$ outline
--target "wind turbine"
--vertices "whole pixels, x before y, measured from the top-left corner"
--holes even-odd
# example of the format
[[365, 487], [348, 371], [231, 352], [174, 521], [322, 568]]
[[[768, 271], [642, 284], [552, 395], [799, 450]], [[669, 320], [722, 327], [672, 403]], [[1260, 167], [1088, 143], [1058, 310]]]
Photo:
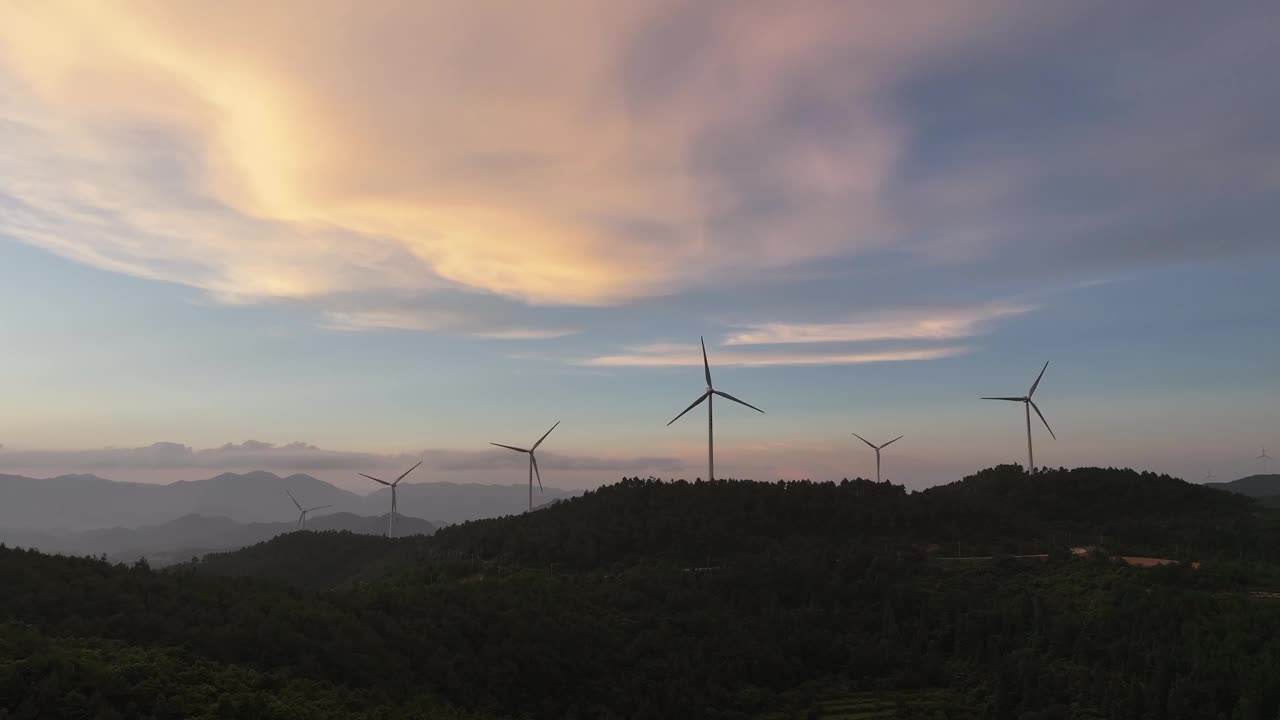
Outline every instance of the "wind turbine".
[[851, 433], [856, 437], [861, 440], [875, 451], [876, 456], [877, 476], [877, 483], [880, 483], [881, 471], [881, 450], [891, 444], [905, 437], [901, 435], [893, 439], [878, 446], [871, 443], [856, 433]]
[[286, 492], [297, 508], [301, 512], [296, 527], [300, 529], [306, 529], [306, 520], [307, 514], [313, 511], [328, 508], [334, 506], [331, 504], [307, 508], [303, 508], [287, 488]]
[[1207, 483], [1212, 482], [1215, 478], [1213, 471], [1209, 470], [1205, 475], [1201, 483]]
[[543, 489], [536, 460], [535, 451], [551, 432], [560, 424], [558, 420], [532, 447], [528, 449], [496, 443], [489, 443], [492, 445], [528, 454], [529, 458], [529, 510], [531, 511], [533, 507], [533, 481], [536, 472], [538, 481], [539, 491], [542, 493]]
[[1266, 453], [1265, 446], [1260, 455], [1255, 460], [1259, 461], [1262, 467], [1263, 474], [1266, 474], [1270, 463], [1274, 460]]
[[764, 411], [727, 393], [714, 389], [705, 348], [705, 341], [700, 337], [704, 362], [704, 368], [706, 383], [706, 391], [688, 407], [668, 423], [668, 427], [685, 414], [705, 400], [708, 405], [708, 481], [714, 480], [713, 402], [713, 396], [717, 395], [755, 410], [763, 414]]
[[357, 474], [391, 488], [391, 509], [388, 521], [388, 525], [387, 538], [393, 537], [394, 527], [394, 523], [397, 507], [397, 485], [402, 480], [424, 461], [420, 461], [401, 475], [393, 482], [387, 482], [381, 479], [362, 473]]
[[985, 397], [980, 399], [1010, 401], [1023, 403], [1026, 416], [1028, 455], [1028, 471], [1033, 473], [1035, 469], [1032, 445], [1032, 439], [1030, 417], [1030, 412], [1033, 408], [1055, 441], [1056, 437], [1038, 407], [1032, 399], [1040, 381], [1047, 369], [1049, 362], [1047, 361], [1025, 397]]

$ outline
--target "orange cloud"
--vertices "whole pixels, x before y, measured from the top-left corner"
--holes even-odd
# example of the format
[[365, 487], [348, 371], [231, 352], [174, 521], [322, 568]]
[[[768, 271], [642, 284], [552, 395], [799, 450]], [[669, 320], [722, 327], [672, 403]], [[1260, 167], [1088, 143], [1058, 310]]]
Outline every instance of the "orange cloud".
[[[737, 3], [701, 27], [696, 56], [675, 68], [627, 70], [636, 55], [662, 59], [662, 25], [702, 11], [697, 3], [619, 3], [566, 0], [525, 7], [464, 2], [362, 4], [351, 1], [202, 3], [144, 0], [97, 3], [50, 1], [0, 4], [0, 118], [10, 130], [0, 137], [0, 191], [18, 207], [1, 229], [23, 241], [111, 270], [194, 285], [227, 300], [317, 296], [364, 289], [420, 290], [459, 285], [540, 304], [609, 304], [686, 287], [715, 267], [752, 272], [883, 243], [891, 223], [881, 198], [903, 142], [890, 116], [876, 111], [872, 98], [896, 66], [921, 52], [982, 33], [992, 13], [976, 7]], [[791, 79], [817, 71], [836, 58], [853, 59], [822, 99], [852, 109], [837, 139], [765, 128]], [[756, 142], [757, 135], [772, 146], [769, 163], [748, 173], [760, 188], [784, 188], [796, 210], [757, 217], [752, 190], [734, 167], [704, 167], [700, 142]], [[628, 88], [628, 71], [662, 87]], [[736, 156], [726, 145], [721, 163]]]

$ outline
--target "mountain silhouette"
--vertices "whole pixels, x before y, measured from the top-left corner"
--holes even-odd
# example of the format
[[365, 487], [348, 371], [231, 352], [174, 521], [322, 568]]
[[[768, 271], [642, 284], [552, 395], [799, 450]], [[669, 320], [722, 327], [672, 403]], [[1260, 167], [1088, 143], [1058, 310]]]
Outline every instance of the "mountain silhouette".
[[[381, 491], [366, 496], [344, 490], [306, 474], [283, 477], [262, 471], [239, 474], [225, 473], [208, 479], [160, 484], [118, 482], [91, 475], [67, 475], [45, 479], [0, 474], [0, 528], [45, 533], [83, 532], [96, 529], [135, 528], [166, 523], [191, 514], [224, 519], [237, 523], [262, 523], [294, 521], [297, 517], [296, 509], [286, 494], [286, 489], [306, 506], [332, 505], [331, 511], [363, 515], [384, 515], [390, 508], [389, 492]], [[523, 512], [527, 503], [527, 489], [520, 485], [485, 485], [405, 482], [400, 485], [400, 516], [419, 517], [438, 525]], [[542, 498], [546, 500], [569, 497], [572, 493], [548, 487]]]

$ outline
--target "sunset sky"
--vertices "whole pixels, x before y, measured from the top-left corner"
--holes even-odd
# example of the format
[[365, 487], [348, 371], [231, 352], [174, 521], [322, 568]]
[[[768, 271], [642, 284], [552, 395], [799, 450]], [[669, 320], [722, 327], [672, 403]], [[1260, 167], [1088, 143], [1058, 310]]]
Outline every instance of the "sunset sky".
[[523, 459], [486, 443], [528, 444], [561, 419], [539, 459], [548, 485], [581, 489], [629, 475], [694, 476], [705, 474], [705, 411], [665, 424], [703, 391], [698, 338], [705, 335], [717, 386], [767, 411], [717, 404], [717, 474], [766, 480], [874, 476], [874, 456], [850, 431], [878, 442], [907, 435], [885, 453], [885, 476], [914, 488], [949, 481], [991, 464], [1026, 461], [1022, 408], [977, 397], [1024, 394], [1045, 360], [1053, 361], [1036, 396], [1058, 438], [1037, 429], [1036, 460], [1049, 465], [1114, 465], [1226, 480], [1252, 473], [1262, 446], [1280, 457], [1280, 25], [1273, 3], [568, 1], [259, 2], [0, 0], [0, 471], [45, 476], [74, 471], [146, 481], [204, 478], [226, 470], [303, 471], [352, 489], [365, 489], [355, 471], [385, 471], [426, 458], [416, 481], [522, 482]]

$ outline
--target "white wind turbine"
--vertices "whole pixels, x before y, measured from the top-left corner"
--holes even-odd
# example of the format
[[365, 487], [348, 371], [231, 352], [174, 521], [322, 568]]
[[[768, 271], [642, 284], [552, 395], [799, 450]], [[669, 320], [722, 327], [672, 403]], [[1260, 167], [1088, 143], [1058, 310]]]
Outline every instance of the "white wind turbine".
[[528, 487], [529, 493], [529, 510], [533, 509], [533, 481], [536, 472], [540, 493], [543, 489], [536, 460], [535, 451], [551, 432], [560, 424], [558, 420], [532, 447], [528, 449], [496, 443], [489, 443], [492, 445], [523, 453], [529, 454], [529, 483]]
[[708, 480], [713, 481], [715, 477], [714, 472], [713, 406], [713, 396], [717, 395], [750, 408], [763, 414], [764, 411], [727, 393], [714, 389], [705, 348], [705, 341], [700, 337], [704, 362], [704, 368], [706, 383], [706, 391], [688, 407], [668, 423], [668, 427], [685, 414], [705, 400], [708, 405]]
[[876, 457], [877, 477], [876, 481], [878, 484], [881, 480], [881, 450], [891, 444], [905, 437], [901, 435], [893, 439], [878, 446], [871, 443], [856, 433], [851, 433], [856, 437], [861, 440], [875, 451]]
[[397, 494], [396, 494], [398, 483], [402, 480], [424, 461], [420, 461], [401, 475], [393, 482], [388, 482], [378, 478], [362, 473], [357, 473], [364, 477], [391, 488], [391, 510], [389, 515], [387, 537], [393, 537], [394, 527], [394, 522], [397, 509]]
[[292, 495], [290, 491], [286, 489], [286, 492], [297, 508], [301, 512], [296, 527], [305, 530], [307, 514], [314, 511], [328, 508], [334, 506], [331, 504], [307, 508], [303, 508], [299, 502]]
[[1263, 474], [1266, 474], [1269, 468], [1269, 465], [1274, 459], [1268, 455], [1264, 446], [1260, 455], [1255, 460], [1260, 462]]
[[980, 399], [1010, 401], [1023, 403], [1026, 416], [1028, 455], [1028, 472], [1034, 472], [1035, 468], [1032, 446], [1032, 438], [1030, 418], [1030, 412], [1033, 408], [1055, 441], [1056, 437], [1041, 412], [1032, 399], [1040, 381], [1049, 363], [1047, 360], [1045, 364], [1026, 396], [1022, 397], [985, 397]]

